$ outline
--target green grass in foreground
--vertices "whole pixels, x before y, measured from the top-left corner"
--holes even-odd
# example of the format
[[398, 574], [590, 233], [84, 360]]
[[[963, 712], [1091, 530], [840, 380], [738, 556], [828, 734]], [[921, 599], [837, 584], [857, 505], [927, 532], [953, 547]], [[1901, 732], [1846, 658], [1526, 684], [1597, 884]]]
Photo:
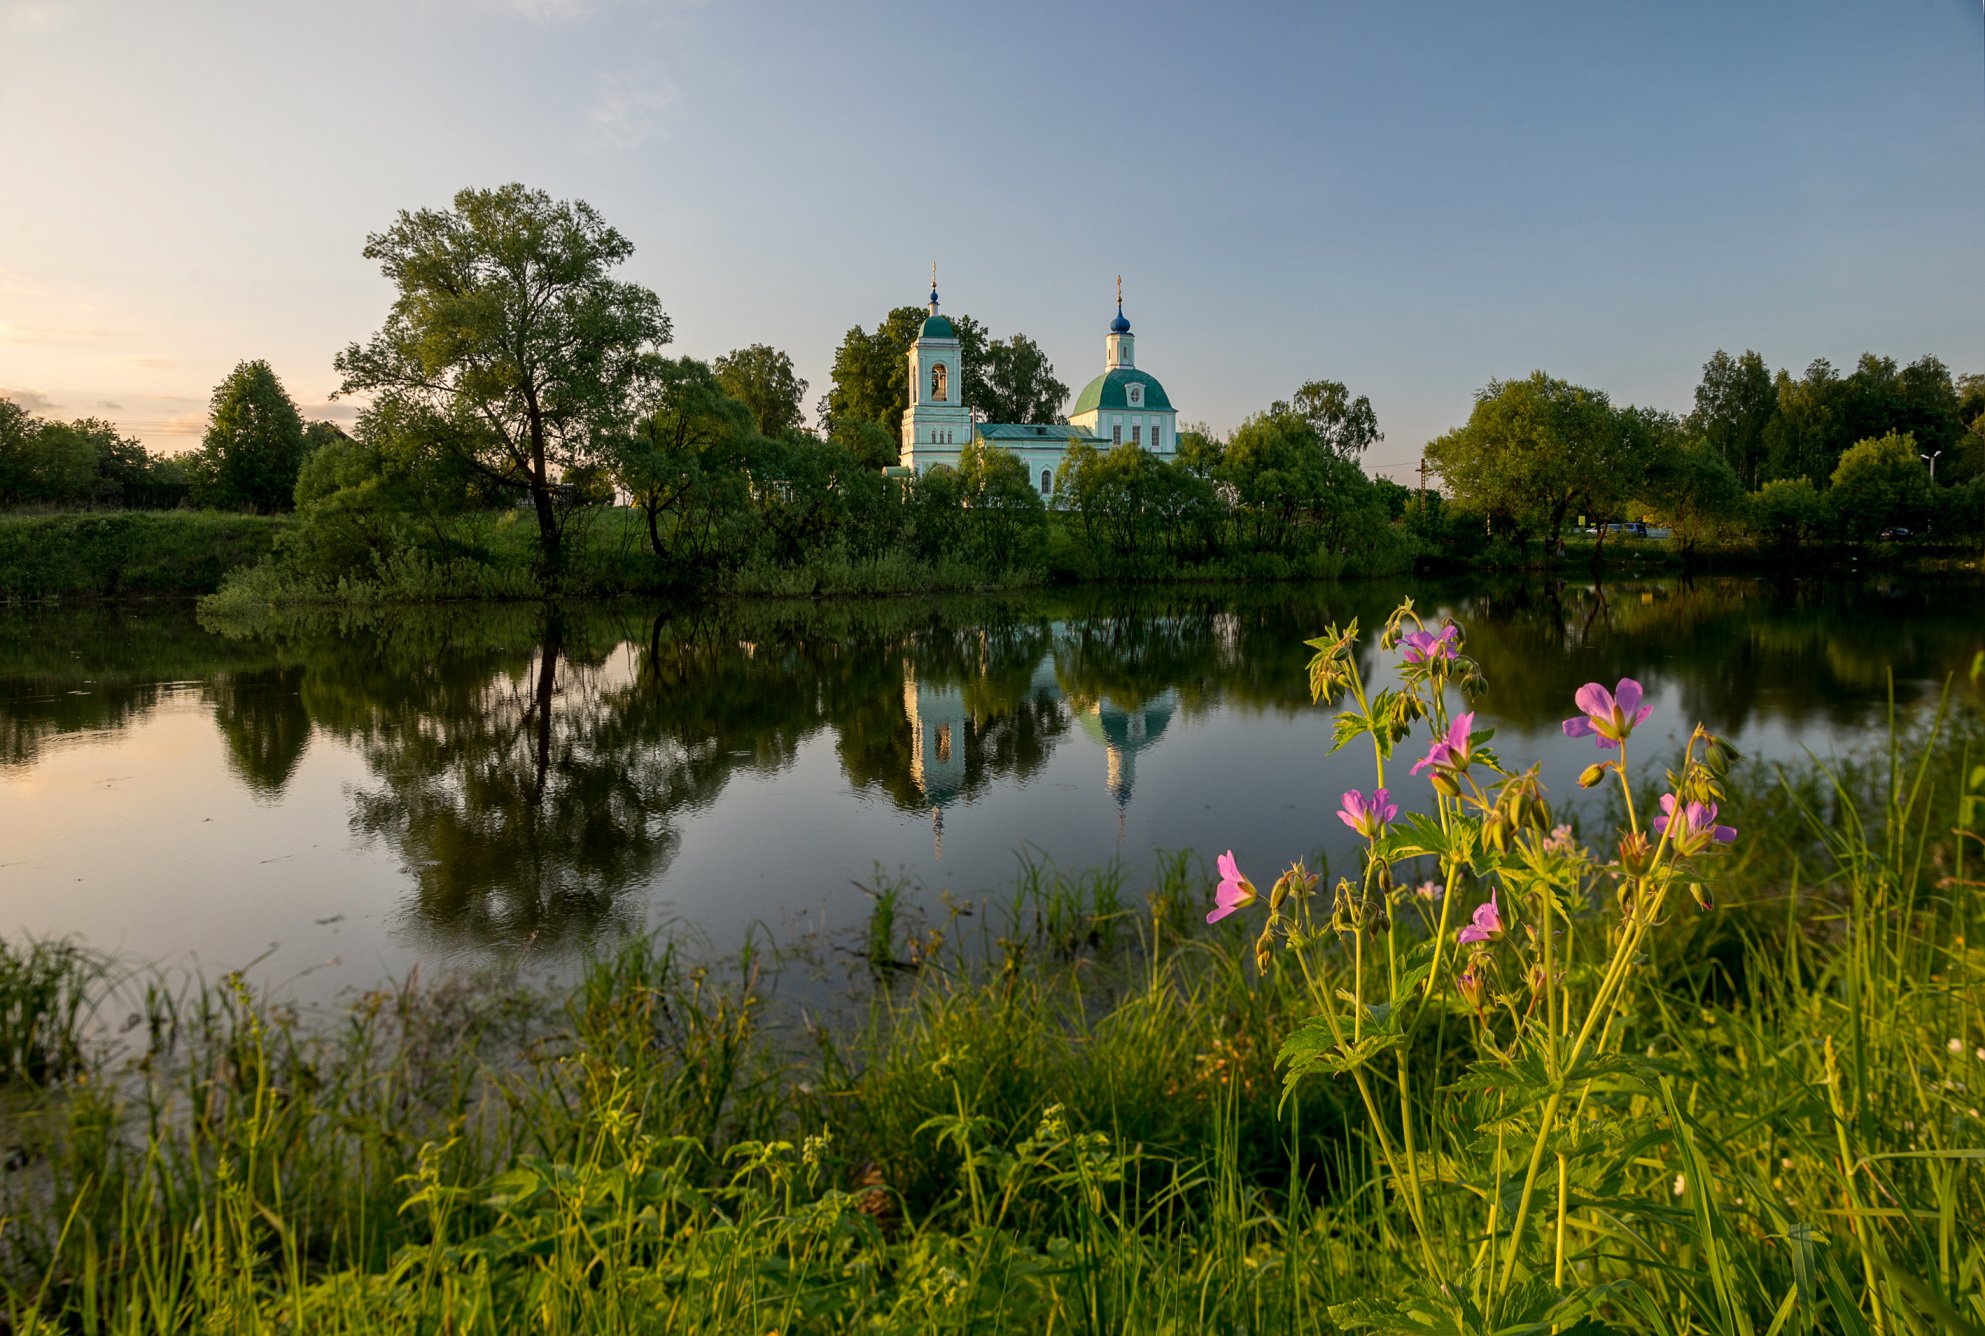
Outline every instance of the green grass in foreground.
[[[1273, 1054], [1302, 1004], [1299, 982], [1254, 974], [1245, 933], [1201, 927], [1209, 877], [1180, 858], [1140, 889], [1109, 870], [1070, 876], [1027, 865], [1013, 893], [928, 925], [887, 885], [851, 957], [864, 984], [843, 1008], [798, 1007], [777, 998], [777, 967], [758, 956], [706, 967], [666, 940], [626, 940], [556, 999], [480, 981], [379, 990], [325, 1025], [231, 984], [171, 987], [47, 945], [14, 948], [0, 976], [14, 1151], [0, 1249], [11, 1329], [107, 1332], [1307, 1332], [1333, 1329], [1332, 1305], [1400, 1293], [1410, 1279], [1402, 1205], [1343, 1083], [1311, 1080], [1281, 1107]], [[1968, 717], [1938, 736], [1899, 741], [1892, 762], [1746, 779], [1745, 840], [1712, 914], [1673, 914], [1647, 944], [1653, 967], [1619, 1014], [1623, 1047], [1660, 1062], [1667, 1080], [1628, 1111], [1640, 1130], [1609, 1173], [1603, 1198], [1576, 1202], [1565, 1230], [1566, 1275], [1523, 1282], [1581, 1288], [1607, 1328], [1664, 1333], [1966, 1333], [1985, 1327], [1985, 949], [1978, 939], [1978, 723]], [[61, 1001], [46, 1022], [27, 1021], [53, 972], [95, 992], [104, 1016], [132, 1015], [125, 1054], [73, 1070], [82, 1014]], [[1494, 1136], [1493, 1096], [1450, 1083], [1476, 1053], [1459, 1002], [1430, 1069], [1444, 1117]], [[1394, 930], [1417, 931], [1409, 892]]]

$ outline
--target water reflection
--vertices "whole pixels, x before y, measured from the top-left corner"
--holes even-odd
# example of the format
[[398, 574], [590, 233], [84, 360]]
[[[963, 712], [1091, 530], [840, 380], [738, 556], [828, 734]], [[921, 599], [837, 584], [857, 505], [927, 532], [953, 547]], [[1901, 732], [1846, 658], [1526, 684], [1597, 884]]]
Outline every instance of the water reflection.
[[[942, 857], [947, 815], [1042, 775], [1057, 754], [1074, 747], [1082, 783], [1106, 792], [1121, 826], [1144, 773], [1165, 765], [1169, 741], [1197, 721], [1308, 713], [1302, 641], [1333, 619], [1376, 626], [1407, 588], [1364, 587], [1083, 593], [1011, 599], [743, 606], [695, 610], [604, 608], [397, 615], [383, 626], [307, 620], [251, 637], [203, 633], [184, 612], [45, 612], [0, 620], [0, 776], [32, 773], [50, 746], [118, 737], [177, 693], [195, 692], [221, 734], [232, 779], [265, 804], [282, 805], [317, 738], [359, 759], [364, 778], [344, 785], [344, 825], [364, 842], [391, 851], [406, 877], [405, 921], [420, 940], [441, 945], [556, 945], [636, 915], [679, 851], [684, 824], [719, 802], [738, 776], [788, 772], [816, 737], [830, 747], [840, 792], [807, 797], [849, 823], [864, 819], [858, 797], [930, 821], [933, 856]], [[1493, 689], [1488, 711], [1498, 725], [1548, 738], [1580, 681], [1630, 674], [1679, 694], [1684, 712], [1738, 736], [1766, 721], [1794, 732], [1877, 726], [1890, 686], [1903, 706], [1934, 695], [1980, 645], [1977, 585], [1903, 585], [1857, 590], [1715, 581], [1611, 586], [1522, 583], [1413, 589], [1424, 610], [1461, 619]], [[1238, 754], [1221, 765], [1229, 785], [1273, 785]]]

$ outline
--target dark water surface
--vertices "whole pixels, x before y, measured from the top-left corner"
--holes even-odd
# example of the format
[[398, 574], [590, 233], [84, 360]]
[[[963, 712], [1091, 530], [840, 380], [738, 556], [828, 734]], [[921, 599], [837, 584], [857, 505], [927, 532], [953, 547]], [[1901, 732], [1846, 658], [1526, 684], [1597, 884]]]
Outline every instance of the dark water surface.
[[[1861, 745], [1885, 732], [1890, 690], [1904, 711], [1924, 708], [1985, 642], [1985, 594], [1976, 582], [1829, 587], [1720, 580], [1591, 585], [1393, 583], [1242, 590], [1087, 591], [1011, 598], [740, 605], [683, 612], [632, 606], [399, 613], [369, 628], [327, 618], [250, 636], [205, 631], [190, 610], [41, 610], [0, 615], [0, 933], [72, 934], [111, 952], [219, 971], [262, 958], [258, 973], [321, 993], [430, 965], [528, 953], [551, 961], [604, 931], [676, 920], [728, 951], [752, 924], [843, 931], [861, 922], [876, 865], [915, 879], [926, 902], [1007, 884], [1023, 847], [1070, 869], [1121, 858], [1135, 872], [1162, 849], [1235, 850], [1263, 874], [1298, 854], [1349, 848], [1332, 811], [1345, 786], [1370, 787], [1369, 752], [1328, 754], [1330, 715], [1307, 701], [1304, 640], [1335, 618], [1376, 628], [1403, 593], [1462, 622], [1492, 690], [1480, 710], [1506, 762], [1544, 759], [1546, 783], [1563, 798], [1593, 750], [1557, 734], [1578, 683], [1637, 675], [1655, 706], [1642, 757], [1669, 750], [1699, 717], [1750, 752], [1783, 758]], [[1426, 798], [1400, 765], [1392, 778], [1404, 806]], [[1368, 638], [1364, 662], [1382, 680], [1387, 668]]]

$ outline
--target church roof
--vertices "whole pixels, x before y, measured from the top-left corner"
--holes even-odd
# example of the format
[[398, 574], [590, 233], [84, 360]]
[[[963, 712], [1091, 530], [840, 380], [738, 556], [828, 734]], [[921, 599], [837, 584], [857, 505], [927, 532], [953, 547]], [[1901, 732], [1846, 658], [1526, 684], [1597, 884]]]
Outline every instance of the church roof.
[[926, 318], [920, 329], [919, 338], [930, 338], [953, 339], [957, 337], [949, 319], [940, 314], [933, 313]]
[[980, 438], [997, 443], [1032, 444], [1045, 444], [1078, 440], [1093, 442], [1098, 439], [1097, 434], [1088, 427], [1065, 424], [1033, 424], [987, 423], [976, 426], [975, 432]]
[[1070, 412], [1072, 417], [1096, 409], [1129, 409], [1126, 387], [1139, 383], [1145, 387], [1143, 410], [1169, 411], [1173, 407], [1161, 384], [1152, 376], [1134, 368], [1119, 367], [1100, 375], [1083, 388]]

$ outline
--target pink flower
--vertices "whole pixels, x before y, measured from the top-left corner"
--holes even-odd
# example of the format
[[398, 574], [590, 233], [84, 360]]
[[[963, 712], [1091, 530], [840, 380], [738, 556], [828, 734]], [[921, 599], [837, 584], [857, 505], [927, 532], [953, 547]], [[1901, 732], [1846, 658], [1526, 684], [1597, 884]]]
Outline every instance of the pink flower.
[[1612, 693], [1599, 683], [1587, 683], [1575, 693], [1575, 701], [1583, 716], [1564, 721], [1562, 728], [1565, 736], [1572, 738], [1594, 736], [1600, 748], [1617, 748], [1638, 724], [1651, 713], [1652, 706], [1642, 704], [1643, 690], [1638, 681], [1622, 677]]
[[1460, 930], [1458, 937], [1458, 944], [1470, 944], [1489, 940], [1501, 934], [1504, 930], [1496, 893], [1492, 888], [1491, 900], [1476, 907], [1471, 923]]
[[1437, 633], [1420, 630], [1407, 633], [1402, 638], [1404, 663], [1421, 664], [1437, 660], [1453, 660], [1460, 629], [1450, 621]]
[[[1666, 833], [1678, 853], [1687, 856], [1707, 850], [1714, 844], [1731, 844], [1736, 839], [1737, 831], [1732, 827], [1715, 823], [1718, 810], [1714, 803], [1689, 802], [1681, 809], [1678, 819], [1676, 797], [1672, 794], [1663, 794], [1660, 801], [1662, 814], [1651, 823], [1656, 833]], [[1672, 821], [1675, 829], [1669, 830]]]
[[1354, 789], [1345, 792], [1340, 810], [1337, 814], [1341, 821], [1368, 840], [1376, 839], [1385, 825], [1397, 816], [1397, 808], [1389, 799], [1387, 789], [1381, 788], [1375, 791], [1368, 800], [1362, 792]]
[[1436, 739], [1425, 757], [1411, 767], [1410, 774], [1417, 775], [1429, 767], [1458, 770], [1466, 768], [1471, 758], [1469, 746], [1474, 715], [1472, 711], [1458, 716], [1452, 721], [1445, 735]]
[[1256, 889], [1239, 870], [1231, 848], [1215, 860], [1221, 879], [1216, 889], [1216, 908], [1207, 915], [1207, 922], [1211, 924], [1254, 902], [1257, 897]]

